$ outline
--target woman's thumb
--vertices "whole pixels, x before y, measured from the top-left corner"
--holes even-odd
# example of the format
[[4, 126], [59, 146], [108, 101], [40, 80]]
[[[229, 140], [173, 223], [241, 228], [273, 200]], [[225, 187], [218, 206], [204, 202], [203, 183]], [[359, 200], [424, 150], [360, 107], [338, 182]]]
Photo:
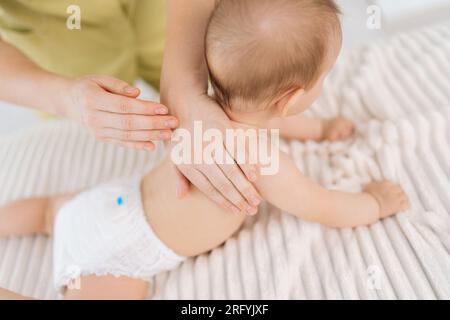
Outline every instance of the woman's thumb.
[[140, 90], [137, 88], [128, 84], [128, 83], [119, 79], [109, 76], [91, 76], [90, 79], [96, 83], [105, 90], [111, 93], [116, 94], [123, 95], [129, 97], [135, 98], [139, 96]]

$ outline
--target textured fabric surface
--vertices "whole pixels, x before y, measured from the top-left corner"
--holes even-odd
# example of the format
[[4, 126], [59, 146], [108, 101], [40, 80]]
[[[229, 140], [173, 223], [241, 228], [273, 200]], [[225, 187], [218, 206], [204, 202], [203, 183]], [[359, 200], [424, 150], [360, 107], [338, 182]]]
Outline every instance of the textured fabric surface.
[[[310, 113], [326, 117], [342, 114], [356, 121], [357, 133], [351, 140], [337, 144], [291, 142], [284, 145], [304, 173], [329, 187], [356, 191], [369, 180], [387, 178], [400, 183], [408, 194], [412, 203], [411, 210], [368, 227], [334, 230], [316, 224], [304, 222], [267, 205], [263, 207], [259, 216], [247, 222], [242, 230], [222, 247], [202, 256], [188, 260], [174, 271], [158, 275], [151, 292], [154, 299], [246, 299], [250, 298], [329, 299], [450, 299], [450, 144], [450, 22], [401, 35], [382, 43], [377, 43], [345, 55], [332, 73], [322, 97]], [[91, 186], [115, 177], [130, 175], [156, 161], [157, 155], [125, 150], [96, 142], [76, 125], [62, 122], [52, 124], [0, 140], [0, 204], [23, 197], [65, 192]], [[51, 243], [42, 236], [0, 240], [0, 286], [38, 298], [54, 298], [56, 294], [51, 283]]]

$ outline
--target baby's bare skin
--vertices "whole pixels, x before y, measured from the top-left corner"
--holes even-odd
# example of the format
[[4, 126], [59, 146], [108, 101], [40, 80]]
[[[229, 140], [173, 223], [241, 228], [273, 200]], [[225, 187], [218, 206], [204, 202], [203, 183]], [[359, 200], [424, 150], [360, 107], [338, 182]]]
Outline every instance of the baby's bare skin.
[[141, 191], [144, 210], [148, 218], [149, 223], [154, 231], [165, 244], [179, 255], [192, 257], [207, 252], [219, 246], [238, 230], [247, 216], [245, 213], [239, 214], [232, 214], [227, 210], [217, 205], [206, 197], [198, 189], [194, 189], [181, 199], [175, 197], [171, 191], [176, 184], [175, 175], [170, 159], [166, 159], [161, 165], [146, 176], [141, 183]]
[[311, 140], [319, 142], [324, 141], [330, 141], [334, 142], [339, 140], [343, 140], [351, 136], [354, 130], [354, 126], [351, 120], [340, 116], [332, 119], [323, 119], [306, 117], [302, 114], [299, 114], [284, 118], [275, 118], [269, 122], [269, 129], [276, 129], [280, 130], [280, 134], [283, 138], [304, 141]]
[[343, 117], [337, 117], [333, 119], [323, 121], [322, 135], [321, 140], [325, 140], [334, 142], [339, 140], [343, 140], [347, 138], [352, 135], [354, 130], [354, 126], [352, 122], [348, 119]]

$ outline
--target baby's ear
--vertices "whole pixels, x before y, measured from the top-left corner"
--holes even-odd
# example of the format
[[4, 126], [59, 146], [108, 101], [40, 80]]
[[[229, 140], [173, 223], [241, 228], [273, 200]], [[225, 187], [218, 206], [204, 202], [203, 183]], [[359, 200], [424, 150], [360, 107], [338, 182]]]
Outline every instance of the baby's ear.
[[302, 88], [297, 88], [289, 91], [284, 94], [276, 103], [276, 107], [277, 111], [281, 117], [285, 117], [288, 114], [289, 110], [300, 103], [301, 99], [304, 95], [306, 91]]

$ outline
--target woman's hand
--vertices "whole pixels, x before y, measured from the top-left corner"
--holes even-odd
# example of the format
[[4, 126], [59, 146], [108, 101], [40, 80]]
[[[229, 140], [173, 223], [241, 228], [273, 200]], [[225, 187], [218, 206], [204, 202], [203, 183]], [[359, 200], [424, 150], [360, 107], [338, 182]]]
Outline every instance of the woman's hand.
[[61, 92], [64, 108], [63, 115], [81, 122], [90, 130], [95, 137], [103, 141], [140, 149], [154, 150], [155, 146], [151, 141], [162, 140], [171, 140], [172, 130], [178, 127], [178, 120], [173, 116], [168, 115], [168, 108], [161, 104], [137, 99], [140, 93], [138, 89], [129, 85], [125, 82], [109, 76], [87, 76], [79, 79], [68, 81], [68, 89]]
[[120, 80], [107, 76], [88, 76], [77, 79], [72, 79], [48, 72], [37, 66], [13, 46], [0, 40], [0, 99], [60, 116], [71, 118], [84, 124], [99, 139], [129, 147], [143, 148], [153, 150], [155, 145], [150, 141], [161, 140], [169, 140], [173, 129], [178, 127], [178, 120], [172, 116], [168, 116], [168, 109], [164, 105], [147, 101], [138, 100], [139, 90]]
[[[235, 213], [243, 213], [253, 215], [257, 213], [257, 208], [261, 201], [261, 197], [250, 181], [255, 181], [259, 174], [258, 167], [254, 165], [232, 163], [234, 164], [226, 164], [216, 160], [216, 164], [195, 164], [195, 163], [179, 165], [176, 170], [178, 174], [177, 189], [177, 195], [180, 197], [184, 196], [189, 190], [189, 181], [193, 184], [207, 196], [212, 200], [223, 207]], [[211, 128], [218, 129], [225, 135], [225, 129], [232, 128], [231, 122], [222, 109], [218, 104], [206, 95], [190, 96], [191, 102], [185, 99], [180, 103], [184, 104], [177, 110], [191, 110], [182, 117], [182, 127], [194, 134], [194, 122], [201, 122], [204, 131]], [[225, 152], [236, 157], [234, 150], [228, 150], [223, 146]], [[201, 139], [201, 137], [194, 137], [194, 139]], [[171, 108], [175, 107], [172, 103]]]
[[[220, 106], [207, 96], [208, 78], [208, 70], [205, 58], [205, 41], [204, 37], [207, 24], [216, 4], [216, 0], [198, 0], [194, 1], [176, 0], [167, 0], [168, 20], [167, 36], [161, 83], [161, 100], [180, 120], [181, 126], [193, 133], [194, 121], [202, 121], [203, 129], [216, 128], [223, 132], [228, 128], [232, 127], [230, 121]], [[177, 195], [181, 197], [187, 193], [189, 188], [189, 181], [213, 201], [225, 208], [236, 213], [243, 212], [249, 214], [255, 214], [261, 198], [250, 181], [258, 179], [258, 168], [249, 165], [227, 164], [214, 163], [201, 165], [193, 164], [185, 164], [178, 167]]]

